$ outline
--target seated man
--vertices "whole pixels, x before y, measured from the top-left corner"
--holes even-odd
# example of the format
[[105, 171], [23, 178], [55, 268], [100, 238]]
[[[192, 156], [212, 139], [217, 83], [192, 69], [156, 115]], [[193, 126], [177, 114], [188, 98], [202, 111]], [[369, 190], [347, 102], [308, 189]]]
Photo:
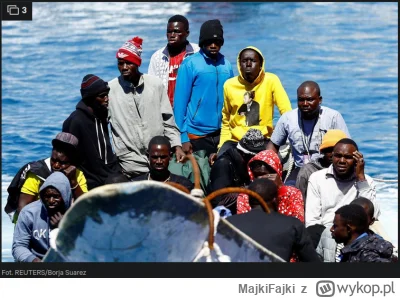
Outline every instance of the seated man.
[[[367, 214], [369, 227], [368, 234], [375, 234], [382, 237], [383, 239], [387, 241], [392, 242], [392, 241], [380, 223], [380, 221], [377, 221], [374, 216], [374, 212], [375, 212], [373, 203], [368, 199], [363, 197], [359, 197], [351, 202], [351, 204], [357, 204], [363, 207]], [[398, 249], [395, 245], [394, 248], [393, 254], [397, 257], [398, 253]]]
[[344, 205], [350, 204], [353, 200], [361, 196], [371, 200], [375, 208], [375, 218], [378, 219], [380, 213], [380, 209], [376, 199], [376, 195], [375, 184], [372, 178], [364, 173], [365, 162], [363, 156], [358, 150], [357, 144], [351, 139], [346, 138], [341, 140], [334, 146], [333, 155], [333, 161], [332, 165], [325, 169], [320, 170], [310, 175], [308, 186], [305, 213], [305, 220], [306, 227], [319, 224], [329, 228], [334, 218], [334, 212], [339, 208]]
[[317, 157], [324, 134], [330, 129], [340, 129], [345, 132], [348, 137], [350, 137], [346, 124], [341, 114], [337, 111], [321, 105], [322, 99], [319, 86], [316, 82], [310, 81], [305, 81], [297, 88], [297, 96], [298, 108], [283, 114], [278, 121], [273, 132], [267, 149], [272, 150], [278, 153], [279, 147], [285, 144], [288, 138], [290, 144], [295, 163], [295, 168], [291, 171], [289, 176], [284, 180], [286, 185], [295, 185], [297, 175], [301, 167], [306, 164], [311, 160]]
[[[250, 183], [250, 179], [247, 167], [248, 161], [258, 153], [266, 149], [266, 141], [261, 131], [257, 129], [250, 128], [236, 146], [228, 149], [220, 156], [217, 159], [212, 166], [210, 174], [210, 180], [208, 186], [208, 193], [227, 187], [244, 187]], [[231, 210], [232, 214], [236, 214], [236, 201], [238, 194], [226, 194], [228, 195], [223, 195], [211, 201], [214, 207], [218, 205], [223, 205]]]
[[312, 242], [304, 225], [296, 218], [277, 213], [277, 188], [275, 183], [269, 179], [265, 178], [258, 178], [247, 187], [261, 196], [267, 204], [271, 212], [269, 214], [264, 211], [257, 200], [250, 198], [251, 211], [243, 214], [234, 215], [226, 218], [229, 222], [253, 239], [285, 260], [289, 261], [293, 253], [297, 255], [300, 261], [307, 262], [319, 262], [321, 261], [314, 248]]
[[[340, 256], [340, 250], [344, 247], [343, 243], [336, 243], [332, 237], [330, 229], [325, 229], [322, 234], [319, 242], [317, 248], [317, 253], [321, 255], [325, 262], [340, 262], [339, 254]], [[350, 204], [354, 204], [359, 205], [364, 208], [368, 218], [368, 224], [369, 228], [366, 232], [370, 235], [375, 234], [381, 236], [378, 232], [374, 231], [373, 225], [375, 221], [374, 212], [374, 206], [372, 202], [368, 199], [360, 197], [351, 202]], [[384, 237], [384, 239], [390, 242], [388, 238]]]
[[333, 225], [330, 230], [334, 239], [338, 243], [343, 243], [344, 247], [341, 249], [340, 262], [392, 262], [393, 245], [376, 234], [368, 234], [368, 217], [363, 207], [356, 204], [351, 204], [343, 206], [336, 210]]
[[[82, 171], [77, 168], [77, 153], [78, 139], [73, 135], [69, 133], [61, 132], [52, 141], [53, 148], [51, 153], [51, 157], [29, 164], [35, 164], [27, 169], [26, 178], [20, 190], [20, 194], [15, 203], [8, 202], [6, 208], [9, 205], [18, 205], [14, 216], [13, 223], [17, 220], [18, 214], [24, 206], [39, 199], [39, 188], [50, 174], [58, 171], [64, 173], [70, 181], [70, 186], [75, 200], [84, 193], [88, 191], [86, 179]], [[6, 210], [7, 214], [16, 210], [11, 210]]]
[[154, 136], [150, 141], [148, 147], [148, 151], [149, 165], [150, 171], [145, 174], [132, 179], [132, 181], [151, 180], [162, 182], [173, 182], [182, 185], [190, 191], [194, 188], [193, 183], [188, 179], [184, 177], [173, 174], [168, 170], [169, 162], [172, 156], [171, 144], [167, 138], [163, 136]]
[[50, 230], [57, 228], [59, 223], [66, 211], [70, 207], [72, 200], [72, 196], [70, 182], [66, 176], [59, 172], [53, 172], [46, 180], [41, 187], [39, 193], [40, 199], [24, 207], [19, 215], [19, 219], [16, 225], [14, 232], [12, 248], [12, 254], [16, 262], [40, 262], [49, 248]]
[[340, 139], [347, 138], [346, 134], [342, 131], [337, 129], [333, 129], [327, 131], [323, 138], [319, 149], [320, 151], [321, 157], [313, 160], [302, 167], [300, 169], [297, 177], [295, 186], [300, 190], [305, 201], [306, 198], [308, 182], [310, 175], [315, 172], [324, 168], [328, 168], [332, 163], [332, 156], [333, 148]]

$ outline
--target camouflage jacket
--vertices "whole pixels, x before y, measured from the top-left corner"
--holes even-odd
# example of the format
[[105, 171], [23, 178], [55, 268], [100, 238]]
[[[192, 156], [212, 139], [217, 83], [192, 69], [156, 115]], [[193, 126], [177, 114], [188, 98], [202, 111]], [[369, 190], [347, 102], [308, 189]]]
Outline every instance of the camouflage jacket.
[[368, 235], [358, 239], [357, 240], [341, 249], [342, 257], [341, 262], [392, 262], [393, 245], [378, 235], [372, 234], [373, 235]]

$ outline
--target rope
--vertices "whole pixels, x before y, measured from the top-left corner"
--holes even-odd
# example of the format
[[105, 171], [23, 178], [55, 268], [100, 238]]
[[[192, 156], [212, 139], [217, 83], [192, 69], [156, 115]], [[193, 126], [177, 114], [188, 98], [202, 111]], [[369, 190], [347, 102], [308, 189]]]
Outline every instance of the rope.
[[199, 189], [193, 188], [191, 192], [190, 193], [192, 196], [198, 199], [203, 199], [204, 197], [204, 193], [202, 189]]
[[194, 178], [194, 188], [197, 189], [201, 189], [200, 180], [200, 172], [199, 167], [195, 158], [193, 155], [194, 154], [189, 154], [187, 155], [186, 155], [190, 161], [191, 161], [193, 170]]
[[283, 182], [284, 183], [285, 183], [290, 174], [293, 169], [294, 163], [294, 159], [292, 155], [290, 153], [288, 164], [289, 162], [287, 173]]
[[[283, 182], [284, 183], [285, 183], [290, 174], [293, 169], [294, 163], [294, 159], [292, 154], [291, 153], [291, 147], [289, 142], [287, 140], [286, 145], [286, 147], [282, 149], [279, 150], [279, 154], [281, 157], [282, 162], [288, 155], [289, 157], [287, 162], [288, 164], [287, 169], [287, 173]], [[284, 166], [283, 163], [282, 166]]]
[[[224, 255], [221, 250], [218, 244], [214, 242], [212, 243], [205, 241], [202, 248], [198, 254], [193, 261], [194, 262], [198, 262], [202, 257], [206, 257], [206, 262], [213, 262], [211, 254], [213, 249], [214, 251], [218, 261], [221, 262], [231, 262], [231, 258], [227, 255]], [[213, 232], [213, 237], [217, 232], [217, 227], [219, 223], [220, 219], [219, 213], [215, 211], [211, 211], [214, 220], [213, 221], [213, 227], [216, 227], [215, 228]], [[210, 204], [209, 201], [208, 204]]]

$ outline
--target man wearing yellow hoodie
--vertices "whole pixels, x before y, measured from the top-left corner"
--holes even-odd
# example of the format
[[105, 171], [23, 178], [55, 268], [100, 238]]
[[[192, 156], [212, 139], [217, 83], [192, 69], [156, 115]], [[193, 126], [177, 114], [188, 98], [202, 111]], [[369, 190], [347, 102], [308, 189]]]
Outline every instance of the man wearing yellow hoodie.
[[240, 50], [237, 60], [239, 75], [227, 80], [224, 85], [224, 103], [222, 111], [222, 124], [218, 155], [219, 156], [229, 148], [234, 147], [250, 128], [260, 129], [266, 139], [270, 138], [273, 130], [273, 119], [274, 105], [277, 106], [281, 115], [286, 112], [292, 110], [290, 101], [278, 77], [274, 73], [265, 72], [265, 60], [260, 50], [254, 47], [250, 46]]

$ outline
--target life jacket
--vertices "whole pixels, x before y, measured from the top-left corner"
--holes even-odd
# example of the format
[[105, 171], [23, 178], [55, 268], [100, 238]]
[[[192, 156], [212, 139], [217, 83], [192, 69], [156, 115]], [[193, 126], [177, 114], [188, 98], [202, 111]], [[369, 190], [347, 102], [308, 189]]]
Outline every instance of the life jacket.
[[21, 167], [17, 173], [14, 177], [7, 189], [8, 194], [7, 203], [4, 210], [7, 214], [9, 214], [17, 210], [20, 193], [21, 193], [21, 189], [24, 184], [26, 180], [27, 174], [30, 172], [36, 175], [41, 180], [45, 181], [51, 173], [49, 168], [44, 159], [37, 161], [28, 163]]

